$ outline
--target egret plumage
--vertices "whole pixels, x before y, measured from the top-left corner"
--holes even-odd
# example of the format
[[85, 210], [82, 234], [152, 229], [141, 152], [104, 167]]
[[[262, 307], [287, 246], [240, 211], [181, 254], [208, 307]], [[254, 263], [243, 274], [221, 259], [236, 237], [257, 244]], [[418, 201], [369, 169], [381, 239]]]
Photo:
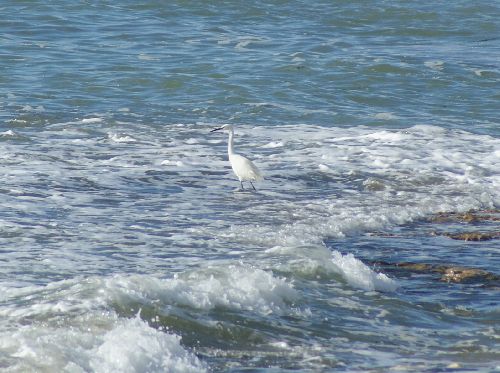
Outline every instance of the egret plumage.
[[232, 124], [226, 124], [221, 127], [215, 128], [209, 132], [213, 132], [221, 130], [229, 133], [228, 144], [228, 155], [230, 163], [234, 173], [240, 181], [241, 189], [244, 189], [243, 184], [244, 181], [248, 181], [251, 185], [254, 190], [256, 190], [255, 186], [253, 185], [252, 181], [260, 181], [264, 179], [261, 172], [253, 162], [247, 158], [234, 152], [234, 145], [233, 141], [234, 135], [234, 128]]

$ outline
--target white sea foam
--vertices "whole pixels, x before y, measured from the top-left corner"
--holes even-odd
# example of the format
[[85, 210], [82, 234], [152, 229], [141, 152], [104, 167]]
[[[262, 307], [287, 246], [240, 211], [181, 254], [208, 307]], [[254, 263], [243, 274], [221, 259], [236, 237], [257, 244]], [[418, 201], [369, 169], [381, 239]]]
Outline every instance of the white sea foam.
[[397, 282], [382, 273], [376, 273], [351, 254], [342, 255], [339, 251], [333, 251], [332, 256], [332, 261], [334, 270], [342, 275], [350, 285], [368, 291], [373, 290], [393, 292], [398, 288]]
[[437, 71], [441, 71], [442, 70], [444, 66], [444, 62], [439, 60], [433, 60], [431, 61], [426, 61], [425, 60], [424, 65], [429, 68]]
[[23, 106], [22, 110], [28, 112], [33, 112], [40, 113], [45, 111], [45, 109], [44, 107], [40, 105], [36, 107], [33, 107], [29, 105], [24, 105], [26, 106]]
[[102, 337], [102, 343], [93, 349], [89, 364], [91, 369], [96, 372], [161, 372], [203, 372], [207, 369], [195, 356], [184, 349], [181, 345], [179, 336], [159, 331], [150, 327], [142, 320], [136, 318], [128, 320], [120, 320], [114, 327]]
[[0, 354], [0, 364], [5, 372], [46, 371], [54, 372], [59, 371], [82, 372], [90, 371], [106, 373], [111, 372], [201, 372], [207, 369], [193, 354], [182, 347], [179, 336], [154, 329], [138, 318], [128, 319], [119, 319], [112, 313], [90, 313], [86, 315], [77, 317], [72, 320], [62, 319], [55, 323], [48, 322], [22, 325], [10, 330], [3, 329], [0, 333], [0, 349], [4, 354]]
[[281, 267], [285, 270], [289, 270], [307, 276], [323, 276], [340, 275], [348, 284], [354, 288], [369, 291], [373, 291], [392, 292], [397, 290], [398, 286], [397, 281], [382, 273], [375, 272], [352, 254], [343, 254], [336, 250], [331, 251], [323, 245], [287, 247], [275, 246], [265, 252], [270, 255], [277, 255], [290, 258]]
[[107, 295], [121, 302], [132, 299], [144, 303], [160, 301], [164, 304], [186, 306], [198, 309], [209, 310], [217, 307], [221, 307], [235, 310], [246, 310], [263, 314], [287, 312], [292, 302], [298, 300], [298, 294], [291, 284], [283, 279], [275, 277], [270, 273], [262, 270], [238, 265], [230, 265], [224, 268], [219, 267], [196, 271], [177, 276], [171, 279], [159, 279], [154, 277], [136, 276], [111, 278], [106, 281]]
[[242, 36], [233, 41], [236, 42], [235, 49], [240, 51], [244, 51], [249, 50], [245, 47], [247, 47], [251, 44], [256, 43], [262, 43], [266, 41], [268, 39], [259, 37], [253, 36]]
[[282, 147], [286, 144], [282, 141], [272, 141], [274, 142], [270, 142], [262, 146], [264, 148], [277, 148]]
[[108, 137], [111, 141], [119, 143], [126, 143], [134, 142], [138, 141], [134, 138], [128, 135], [122, 135], [115, 133], [110, 132], [109, 134], [108, 132]]
[[[244, 310], [264, 314], [289, 312], [293, 303], [299, 299], [299, 295], [291, 283], [282, 278], [276, 277], [270, 272], [248, 266], [230, 264], [189, 271], [170, 278], [162, 278], [145, 275], [118, 275], [106, 278], [98, 277], [78, 278], [53, 282], [45, 286], [35, 285], [22, 287], [0, 286], [0, 299], [4, 305], [0, 310], [0, 315], [5, 319], [18, 322], [28, 319], [51, 320], [63, 314], [83, 315], [94, 310], [107, 310], [114, 304], [123, 304], [136, 303], [142, 305], [162, 304], [166, 306], [178, 306], [209, 310], [219, 307], [235, 310]], [[24, 307], [10, 307], [21, 299]]]
[[1, 317], [0, 348], [5, 354], [0, 357], [0, 365], [11, 371], [26, 371], [39, 369], [48, 371], [145, 372], [194, 372], [205, 371], [206, 367], [191, 353], [181, 346], [179, 336], [152, 328], [139, 318], [125, 319], [117, 316], [112, 305], [159, 306], [165, 308], [178, 306], [206, 310], [217, 308], [253, 312], [263, 315], [274, 313], [289, 313], [300, 296], [290, 283], [263, 270], [241, 265], [228, 265], [187, 272], [171, 278], [162, 279], [145, 275], [122, 275], [105, 278], [100, 277], [78, 278], [54, 282], [44, 286], [37, 285], [22, 287], [0, 286], [1, 302], [0, 313]]
[[90, 118], [85, 118], [80, 121], [82, 124], [86, 124], [101, 123], [103, 120], [103, 118], [97, 117], [92, 117]]
[[[19, 329], [20, 346], [8, 345], [2, 351], [13, 351], [28, 370], [45, 355], [59, 356], [52, 370], [61, 371], [69, 364], [91, 371], [88, 352], [103, 344], [106, 334], [118, 327], [109, 340], [123, 331], [120, 320], [105, 321], [107, 327], [88, 333], [73, 328], [74, 334], [64, 334], [60, 325], [88, 314], [113, 313], [113, 304], [165, 309], [188, 308], [194, 313], [224, 309], [264, 317], [270, 314], [303, 316], [300, 306], [304, 294], [289, 280], [274, 275], [272, 270], [282, 270], [291, 277], [306, 281], [316, 277], [327, 278], [343, 289], [392, 292], [400, 282], [378, 273], [350, 253], [350, 247], [324, 248], [323, 241], [388, 229], [443, 211], [462, 211], [500, 206], [499, 140], [493, 137], [423, 125], [397, 130], [364, 127], [348, 128], [326, 128], [306, 125], [271, 127], [242, 125], [236, 128], [235, 149], [252, 157], [265, 174], [267, 180], [257, 185], [258, 193], [232, 193], [237, 184], [227, 161], [226, 138], [209, 135], [206, 124], [166, 126], [149, 131], [122, 123], [123, 128], [105, 128], [104, 120], [81, 126], [81, 122], [63, 123], [24, 133], [36, 146], [13, 145], [9, 140], [0, 142], [3, 179], [3, 205], [8, 213], [17, 212], [22, 219], [1, 218], [4, 246], [17, 248], [3, 251], [5, 278], [12, 274], [20, 286], [47, 280], [49, 286], [0, 289], [0, 319], [2, 336]], [[65, 346], [65, 337], [75, 344], [58, 353], [36, 344], [45, 339], [48, 344]], [[140, 139], [126, 144], [130, 151], [124, 151], [107, 134]], [[0, 366], [17, 364], [13, 358]], [[115, 276], [80, 275], [119, 273]], [[49, 329], [32, 332], [43, 324]], [[76, 280], [55, 281], [63, 276]], [[61, 333], [58, 340], [47, 337]], [[153, 275], [123, 274], [130, 273], [153, 273]], [[167, 273], [180, 272], [175, 278]], [[16, 274], [25, 271], [21, 280]]]
[[399, 118], [394, 114], [389, 112], [382, 112], [374, 115], [375, 120], [376, 119], [387, 120], [394, 120]]
[[181, 161], [174, 161], [168, 160], [164, 160], [159, 164], [167, 166], [172, 166], [181, 167], [185, 166], [183, 162]]
[[489, 136], [482, 136], [460, 131], [451, 131], [432, 126], [419, 125], [403, 130], [374, 130], [366, 128], [347, 129], [328, 129], [312, 127], [303, 127], [300, 140], [295, 137], [296, 127], [266, 130], [264, 136], [286, 142], [286, 146], [274, 150], [270, 157], [259, 159], [261, 167], [270, 177], [264, 189], [283, 190], [283, 194], [301, 194], [310, 190], [310, 186], [304, 183], [283, 182], [268, 182], [275, 176], [307, 180], [307, 175], [321, 172], [330, 178], [318, 186], [320, 194], [325, 192], [328, 181], [350, 179], [352, 184], [341, 188], [331, 184], [336, 195], [332, 198], [311, 196], [310, 198], [279, 201], [271, 205], [253, 206], [244, 213], [249, 216], [275, 215], [274, 224], [245, 225], [232, 224], [230, 229], [218, 233], [221, 237], [241, 243], [250, 242], [267, 247], [306, 245], [315, 242], [320, 243], [324, 237], [340, 237], [378, 230], [410, 222], [441, 211], [464, 211], [481, 208], [493, 208], [500, 204], [500, 179], [497, 166], [500, 162], [496, 149], [499, 145], [498, 140]]
[[8, 130], [4, 132], [0, 132], [0, 136], [5, 137], [14, 137], [18, 135], [13, 131], [11, 130]]
[[329, 167], [323, 164], [319, 164], [318, 167], [320, 171], [325, 172], [329, 172], [333, 170]]
[[138, 55], [138, 59], [144, 61], [157, 61], [161, 60], [157, 57], [143, 53], [142, 53]]

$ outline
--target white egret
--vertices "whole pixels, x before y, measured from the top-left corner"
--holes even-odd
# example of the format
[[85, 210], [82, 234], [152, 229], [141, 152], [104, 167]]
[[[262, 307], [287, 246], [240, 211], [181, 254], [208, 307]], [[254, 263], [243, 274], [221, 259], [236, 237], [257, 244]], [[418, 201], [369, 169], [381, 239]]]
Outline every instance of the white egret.
[[245, 157], [234, 152], [233, 142], [234, 132], [234, 128], [232, 124], [226, 124], [221, 127], [213, 129], [209, 132], [213, 132], [221, 130], [225, 131], [229, 133], [228, 144], [228, 154], [230, 163], [232, 167], [234, 173], [238, 178], [240, 182], [241, 188], [244, 189], [243, 185], [243, 181], [249, 181], [253, 189], [256, 190], [252, 182], [253, 181], [260, 181], [264, 179], [259, 169], [255, 165], [252, 161]]

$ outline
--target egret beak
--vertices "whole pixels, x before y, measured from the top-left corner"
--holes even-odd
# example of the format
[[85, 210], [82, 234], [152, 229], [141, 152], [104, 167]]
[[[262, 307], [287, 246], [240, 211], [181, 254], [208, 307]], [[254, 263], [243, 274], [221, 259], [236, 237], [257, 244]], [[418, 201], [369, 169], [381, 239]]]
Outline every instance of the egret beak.
[[215, 128], [210, 131], [211, 133], [216, 131], [224, 129], [221, 127], [217, 128]]

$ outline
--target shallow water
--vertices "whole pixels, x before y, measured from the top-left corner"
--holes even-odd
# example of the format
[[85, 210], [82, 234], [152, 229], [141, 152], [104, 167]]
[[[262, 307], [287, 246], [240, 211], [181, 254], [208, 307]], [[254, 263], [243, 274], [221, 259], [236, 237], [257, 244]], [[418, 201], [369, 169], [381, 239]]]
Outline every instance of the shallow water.
[[[407, 262], [474, 267], [499, 275], [500, 241], [462, 242], [439, 234], [470, 229], [499, 231], [497, 222], [440, 224], [429, 220], [436, 213], [500, 209], [500, 147], [498, 115], [500, 64], [500, 7], [494, 3], [395, 4], [358, 5], [348, 2], [272, 2], [200, 4], [188, 1], [107, 4], [13, 1], [1, 5], [0, 100], [0, 269], [0, 366], [3, 371], [134, 372], [263, 371], [498, 371], [499, 308], [498, 281], [446, 283], [436, 273], [419, 273], [381, 264]], [[236, 150], [251, 157], [266, 176], [255, 191], [240, 191], [227, 160], [225, 135], [208, 131], [223, 122], [236, 124]]]

